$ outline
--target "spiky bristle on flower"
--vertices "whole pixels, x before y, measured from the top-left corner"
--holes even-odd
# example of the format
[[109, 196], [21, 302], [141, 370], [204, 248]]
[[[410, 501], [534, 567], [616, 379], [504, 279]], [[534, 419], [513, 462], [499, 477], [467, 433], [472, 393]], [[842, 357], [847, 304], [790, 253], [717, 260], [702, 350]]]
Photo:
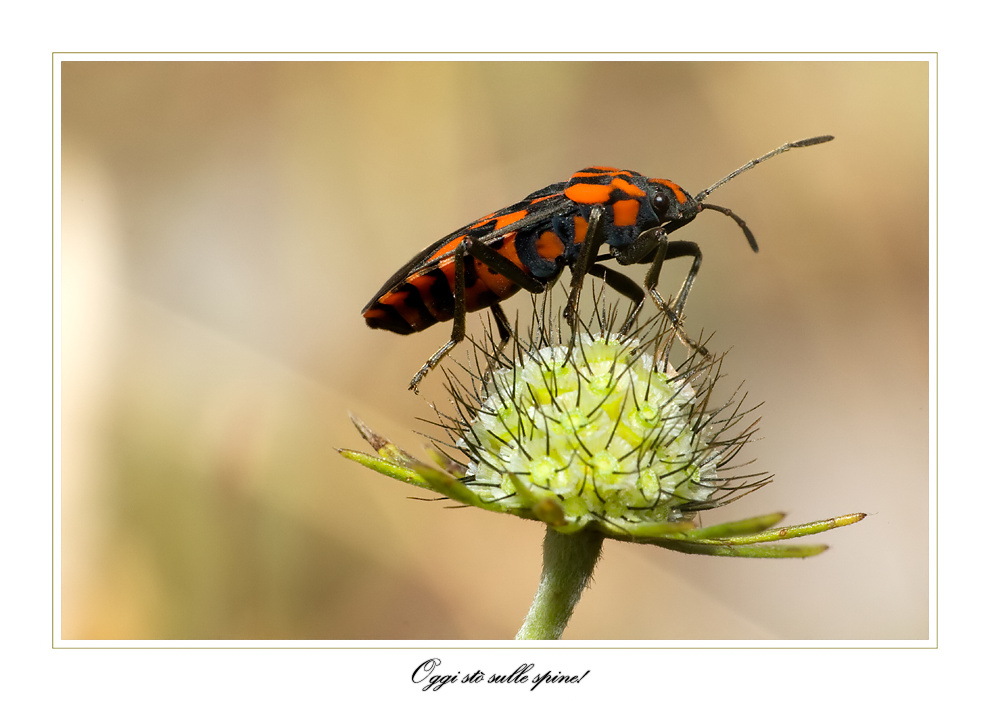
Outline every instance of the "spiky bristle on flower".
[[535, 313], [526, 337], [515, 337], [505, 349], [490, 331], [474, 344], [463, 377], [444, 370], [454, 412], [436, 411], [449, 440], [441, 450], [463, 469], [462, 483], [488, 508], [539, 518], [563, 533], [592, 527], [620, 538], [680, 529], [695, 512], [720, 506], [770, 482], [767, 474], [734, 475], [728, 464], [754, 434], [756, 421], [735, 394], [714, 409], [712, 397], [723, 359], [692, 354], [676, 368], [669, 361], [673, 335], [661, 315], [630, 331], [616, 330], [616, 314], [605, 312], [573, 334], [558, 320], [550, 326], [545, 313]]

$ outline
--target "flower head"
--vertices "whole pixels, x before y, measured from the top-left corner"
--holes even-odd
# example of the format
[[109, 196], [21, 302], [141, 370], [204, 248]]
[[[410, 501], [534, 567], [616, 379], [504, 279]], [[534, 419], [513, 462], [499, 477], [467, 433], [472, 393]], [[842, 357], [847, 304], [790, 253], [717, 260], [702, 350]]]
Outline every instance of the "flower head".
[[453, 412], [437, 411], [438, 421], [450, 440], [436, 443], [431, 452], [435, 466], [417, 460], [354, 419], [359, 429], [378, 453], [378, 457], [342, 450], [343, 455], [388, 475], [433, 490], [465, 504], [544, 522], [561, 534], [591, 529], [615, 539], [642, 541], [687, 552], [758, 557], [801, 557], [820, 553], [825, 546], [769, 546], [765, 543], [824, 530], [861, 519], [859, 514], [788, 529], [768, 530], [783, 517], [783, 513], [700, 529], [694, 520], [697, 513], [730, 502], [770, 482], [766, 473], [734, 475], [729, 464], [754, 433], [755, 421], [734, 397], [716, 406], [711, 398], [723, 359], [693, 354], [675, 368], [669, 361], [673, 337], [662, 315], [633, 330], [614, 331], [614, 316], [598, 314], [596, 329], [585, 326], [565, 339], [563, 323], [548, 327], [536, 313], [527, 338], [514, 337], [508, 349], [490, 333], [473, 343], [474, 351], [461, 376], [445, 370]]
[[[473, 388], [450, 384], [460, 410], [457, 420], [442, 416], [449, 434], [467, 458], [466, 483], [483, 500], [514, 512], [530, 510], [554, 515], [551, 525], [564, 533], [590, 527], [619, 535], [634, 534], [640, 526], [681, 522], [693, 512], [713, 506], [739, 486], [719, 472], [753, 433], [751, 424], [740, 433], [731, 434], [745, 412], [732, 411], [726, 420], [718, 417], [726, 408], [707, 410], [715, 378], [712, 361], [692, 356], [679, 372], [667, 361], [669, 335], [656, 328], [644, 343], [632, 335], [619, 335], [606, 327], [593, 334], [584, 330], [565, 343], [538, 336], [517, 347], [515, 358], [485, 352], [476, 358]], [[742, 485], [754, 489], [769, 480], [762, 478]]]

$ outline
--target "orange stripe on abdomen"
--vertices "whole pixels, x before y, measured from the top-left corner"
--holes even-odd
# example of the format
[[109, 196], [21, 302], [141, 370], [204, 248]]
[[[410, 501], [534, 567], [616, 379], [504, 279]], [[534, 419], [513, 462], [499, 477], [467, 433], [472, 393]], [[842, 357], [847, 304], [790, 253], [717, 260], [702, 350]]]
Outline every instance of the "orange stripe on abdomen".
[[[499, 299], [505, 299], [517, 291], [520, 287], [504, 276], [494, 271], [490, 270], [488, 266], [475, 258], [474, 265], [480, 282]], [[516, 247], [516, 235], [510, 235], [501, 239], [501, 244], [497, 249], [497, 253], [507, 259], [522, 270], [528, 273], [521, 262]], [[479, 309], [488, 306], [491, 302], [479, 304], [475, 309]], [[470, 300], [465, 300], [469, 309], [472, 305]], [[481, 298], [485, 296], [479, 292]]]
[[557, 235], [552, 230], [547, 230], [540, 234], [536, 241], [536, 253], [543, 258], [549, 261], [554, 261], [566, 251], [563, 243]]
[[[418, 291], [414, 286], [406, 284], [404, 289], [400, 288], [382, 296], [364, 315], [369, 325], [388, 329], [400, 333], [408, 333], [422, 330], [431, 326], [437, 321], [425, 306]], [[401, 321], [394, 317], [398, 317], [407, 324], [410, 330], [403, 330]]]

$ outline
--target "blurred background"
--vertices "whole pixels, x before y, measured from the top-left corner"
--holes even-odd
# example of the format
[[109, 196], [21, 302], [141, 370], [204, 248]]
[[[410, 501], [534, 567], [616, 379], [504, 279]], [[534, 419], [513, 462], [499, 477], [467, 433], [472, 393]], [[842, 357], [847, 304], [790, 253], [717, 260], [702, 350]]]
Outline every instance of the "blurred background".
[[[542, 527], [533, 522], [408, 498], [427, 495], [342, 459], [335, 447], [366, 448], [347, 417], [351, 411], [405, 448], [422, 456], [430, 401], [445, 404], [439, 373], [426, 377], [419, 397], [404, 389], [413, 373], [449, 336], [448, 324], [406, 338], [365, 327], [360, 311], [385, 280], [417, 251], [459, 227], [588, 165], [613, 165], [672, 180], [694, 193], [782, 142], [829, 132], [835, 142], [783, 155], [733, 181], [709, 199], [745, 217], [762, 248], [755, 256], [731, 219], [707, 213], [682, 232], [705, 250], [704, 265], [687, 307], [687, 330], [718, 332], [708, 348], [730, 351], [723, 367], [726, 396], [740, 381], [761, 409], [760, 438], [741, 457], [776, 475], [773, 485], [705, 517], [708, 524], [784, 509], [791, 524], [864, 510], [865, 522], [813, 538], [833, 548], [807, 561], [749, 561], [687, 555], [608, 541], [593, 582], [577, 609], [564, 639], [858, 639], [903, 640], [929, 637], [929, 219], [928, 64], [896, 62], [150, 62], [61, 63], [61, 273], [62, 291], [61, 618], [63, 639], [506, 639], [515, 635], [540, 578]], [[664, 265], [664, 293], [673, 292], [688, 268], [683, 259]], [[528, 315], [532, 298], [520, 293], [504, 307]]]

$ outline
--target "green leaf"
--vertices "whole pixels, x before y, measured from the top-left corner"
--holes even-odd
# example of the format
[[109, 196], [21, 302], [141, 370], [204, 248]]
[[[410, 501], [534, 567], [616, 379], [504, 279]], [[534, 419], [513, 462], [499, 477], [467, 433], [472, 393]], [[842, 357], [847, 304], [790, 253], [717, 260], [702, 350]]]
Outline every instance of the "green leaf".
[[764, 558], [778, 559], [783, 558], [804, 558], [817, 555], [828, 549], [828, 545], [739, 545], [727, 543], [709, 542], [697, 542], [689, 540], [663, 539], [650, 542], [654, 545], [684, 553], [727, 557]]
[[429, 489], [436, 492], [430, 483], [414, 470], [396, 464], [382, 458], [346, 449], [337, 449], [341, 455], [362, 465], [387, 476], [415, 486]]
[[695, 538], [712, 539], [743, 535], [747, 535], [764, 531], [778, 523], [786, 516], [782, 511], [770, 514], [707, 527], [695, 529], [690, 532], [691, 537]]
[[[792, 526], [787, 526], [748, 535], [742, 535], [719, 539], [721, 541], [736, 544], [750, 544], [772, 542], [815, 534], [856, 523], [867, 516], [863, 513], [858, 513]], [[694, 533], [687, 534], [694, 539]]]

